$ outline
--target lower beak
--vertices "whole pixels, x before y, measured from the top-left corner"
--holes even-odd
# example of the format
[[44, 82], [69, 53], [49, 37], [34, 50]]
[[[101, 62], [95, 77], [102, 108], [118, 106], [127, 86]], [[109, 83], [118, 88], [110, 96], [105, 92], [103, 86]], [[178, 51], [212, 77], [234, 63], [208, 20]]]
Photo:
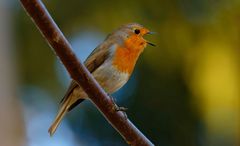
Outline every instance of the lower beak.
[[147, 44], [148, 44], [155, 47], [156, 45], [150, 42], [147, 42]]

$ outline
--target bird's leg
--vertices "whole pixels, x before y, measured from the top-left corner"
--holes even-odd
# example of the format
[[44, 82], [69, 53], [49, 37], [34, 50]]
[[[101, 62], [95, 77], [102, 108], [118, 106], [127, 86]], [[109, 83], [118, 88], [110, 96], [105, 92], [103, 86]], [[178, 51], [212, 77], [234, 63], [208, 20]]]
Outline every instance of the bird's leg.
[[109, 96], [111, 99], [114, 105], [114, 111], [119, 112], [117, 111], [122, 111], [124, 115], [125, 119], [127, 119], [127, 116], [126, 111], [129, 109], [124, 107], [119, 107], [116, 103], [115, 98], [113, 96], [109, 95]]

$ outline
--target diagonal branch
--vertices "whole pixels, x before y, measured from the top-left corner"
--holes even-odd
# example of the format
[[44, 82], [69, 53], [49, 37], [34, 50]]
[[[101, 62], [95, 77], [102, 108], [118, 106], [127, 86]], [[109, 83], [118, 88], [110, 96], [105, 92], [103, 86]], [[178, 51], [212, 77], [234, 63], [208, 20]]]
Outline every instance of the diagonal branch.
[[84, 90], [89, 96], [91, 100], [97, 107], [105, 117], [112, 126], [118, 131], [129, 145], [138, 146], [149, 146], [153, 145], [131, 122], [131, 121], [127, 119], [122, 112], [117, 112], [113, 110], [114, 104], [113, 102], [104, 91], [92, 76], [83, 64], [78, 60], [76, 56], [73, 52], [70, 45], [58, 27], [53, 20], [45, 7], [41, 1], [42, 0], [20, 0], [20, 1], [27, 12], [48, 42], [62, 62], [66, 68], [70, 75]]

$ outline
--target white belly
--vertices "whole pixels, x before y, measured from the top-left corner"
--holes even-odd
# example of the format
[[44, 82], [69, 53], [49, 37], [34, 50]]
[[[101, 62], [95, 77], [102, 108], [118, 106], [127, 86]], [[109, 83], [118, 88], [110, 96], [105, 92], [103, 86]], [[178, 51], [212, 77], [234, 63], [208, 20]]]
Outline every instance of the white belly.
[[96, 70], [92, 73], [94, 77], [106, 92], [111, 94], [112, 93], [113, 93], [119, 89], [127, 82], [129, 78], [129, 74], [127, 73], [120, 73], [120, 72], [116, 70], [116, 68], [112, 66], [110, 60], [109, 63], [105, 63], [102, 65]]
[[[110, 63], [104, 63], [104, 64], [100, 66], [97, 70], [95, 70], [92, 74], [94, 77], [105, 91], [110, 94], [114, 93], [115, 92], [119, 89], [127, 82], [129, 78], [129, 74], [127, 73], [121, 73], [114, 68]], [[79, 98], [85, 99], [88, 97], [86, 93], [84, 92], [82, 88], [78, 87], [74, 89], [72, 95], [72, 103], [76, 102]]]

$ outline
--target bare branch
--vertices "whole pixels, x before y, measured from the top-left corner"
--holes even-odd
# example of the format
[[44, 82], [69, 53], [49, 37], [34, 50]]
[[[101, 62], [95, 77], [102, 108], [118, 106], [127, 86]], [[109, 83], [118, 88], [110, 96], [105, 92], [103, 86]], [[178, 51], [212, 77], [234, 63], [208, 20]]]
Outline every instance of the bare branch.
[[68, 71], [70, 75], [84, 90], [89, 96], [91, 100], [97, 107], [102, 113], [109, 122], [122, 136], [129, 145], [138, 146], [149, 146], [154, 145], [127, 119], [126, 119], [123, 113], [114, 111], [114, 104], [112, 101], [96, 81], [89, 72], [83, 64], [78, 60], [76, 56], [73, 52], [70, 45], [60, 30], [51, 17], [47, 10], [43, 4], [40, 0], [20, 0], [23, 6], [29, 15], [33, 20], [41, 32], [62, 62]]

